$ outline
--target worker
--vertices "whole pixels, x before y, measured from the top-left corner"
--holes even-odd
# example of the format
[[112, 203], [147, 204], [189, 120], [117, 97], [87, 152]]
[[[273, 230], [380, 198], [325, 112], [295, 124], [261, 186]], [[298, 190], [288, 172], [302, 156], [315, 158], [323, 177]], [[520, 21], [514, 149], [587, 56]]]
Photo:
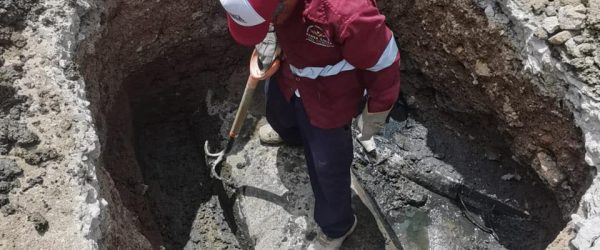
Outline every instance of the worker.
[[[359, 113], [357, 124], [359, 129], [358, 140], [367, 152], [373, 152], [375, 148], [374, 136], [382, 127], [389, 112], [397, 100], [400, 91], [399, 52], [391, 30], [385, 25], [385, 17], [378, 11], [375, 0], [220, 0], [227, 14], [229, 31], [236, 42], [248, 46], [256, 46], [260, 59], [259, 66], [268, 67], [281, 47], [281, 68], [266, 82], [266, 116], [268, 123], [259, 129], [259, 136], [262, 142], [268, 144], [284, 143], [303, 146], [312, 189], [315, 198], [314, 219], [321, 229], [316, 238], [311, 242], [307, 249], [337, 249], [354, 230], [358, 221], [351, 206], [351, 184], [350, 169], [353, 158], [353, 141], [350, 127], [353, 118]], [[366, 100], [365, 108], [360, 112], [361, 101]]]

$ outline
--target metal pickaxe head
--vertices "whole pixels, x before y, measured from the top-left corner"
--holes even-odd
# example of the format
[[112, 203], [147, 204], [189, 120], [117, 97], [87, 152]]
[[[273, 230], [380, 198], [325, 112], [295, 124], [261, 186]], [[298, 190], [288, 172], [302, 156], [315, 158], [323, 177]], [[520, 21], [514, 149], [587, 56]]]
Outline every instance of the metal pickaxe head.
[[[227, 153], [227, 148], [219, 152], [215, 153], [211, 153], [208, 140], [206, 140], [204, 145], [205, 157], [205, 161], [211, 168], [211, 176], [222, 181], [224, 179], [217, 173], [216, 169], [218, 165], [220, 165], [225, 158], [225, 154]], [[209, 158], [214, 158], [214, 160], [210, 161]]]

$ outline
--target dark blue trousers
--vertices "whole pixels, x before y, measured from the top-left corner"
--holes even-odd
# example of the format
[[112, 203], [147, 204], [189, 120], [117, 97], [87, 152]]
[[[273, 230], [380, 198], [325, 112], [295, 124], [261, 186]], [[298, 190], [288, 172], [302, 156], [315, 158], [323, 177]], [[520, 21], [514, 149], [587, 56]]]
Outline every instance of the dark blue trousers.
[[315, 200], [314, 217], [324, 234], [332, 238], [338, 238], [347, 232], [354, 222], [354, 214], [351, 205], [351, 188], [350, 169], [353, 158], [352, 136], [349, 124], [343, 127], [331, 129], [322, 129], [314, 126], [310, 123], [302, 103], [302, 99], [295, 96], [288, 103], [276, 83], [276, 78], [272, 77], [266, 84], [265, 88], [267, 93], [266, 110], [266, 117], [269, 123], [288, 145], [303, 145], [308, 171]]

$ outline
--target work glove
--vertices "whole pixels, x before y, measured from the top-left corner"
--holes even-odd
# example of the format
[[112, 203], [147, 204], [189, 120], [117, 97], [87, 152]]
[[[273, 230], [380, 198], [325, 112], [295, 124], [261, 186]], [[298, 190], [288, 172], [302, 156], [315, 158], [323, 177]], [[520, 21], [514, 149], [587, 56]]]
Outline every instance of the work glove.
[[382, 112], [370, 113], [368, 110], [368, 103], [361, 114], [358, 118], [358, 124], [359, 133], [357, 138], [367, 153], [373, 153], [376, 148], [376, 144], [374, 139], [374, 135], [383, 128], [386, 120], [387, 116], [391, 109]]
[[275, 30], [273, 24], [270, 24], [269, 29], [266, 36], [263, 41], [255, 46], [256, 51], [258, 55], [258, 64], [259, 68], [263, 73], [268, 70], [277, 57], [280, 49], [278, 45]]

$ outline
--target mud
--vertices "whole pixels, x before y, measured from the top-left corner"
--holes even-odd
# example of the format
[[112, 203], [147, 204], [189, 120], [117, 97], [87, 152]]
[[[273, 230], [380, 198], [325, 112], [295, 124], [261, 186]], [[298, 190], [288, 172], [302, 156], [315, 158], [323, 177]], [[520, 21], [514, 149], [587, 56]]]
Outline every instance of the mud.
[[[407, 249], [436, 249], [440, 247], [476, 249], [544, 249], [567, 223], [561, 218], [560, 209], [551, 191], [545, 188], [535, 173], [524, 168], [511, 159], [506, 145], [496, 142], [489, 143], [488, 139], [496, 139], [493, 134], [480, 137], [475, 129], [456, 129], [452, 127], [454, 119], [442, 120], [443, 115], [432, 109], [412, 110], [408, 119], [401, 121], [391, 119], [384, 132], [387, 138], [379, 141], [382, 149], [376, 160], [358, 153], [354, 167], [387, 216]], [[428, 120], [420, 120], [430, 115]]]

